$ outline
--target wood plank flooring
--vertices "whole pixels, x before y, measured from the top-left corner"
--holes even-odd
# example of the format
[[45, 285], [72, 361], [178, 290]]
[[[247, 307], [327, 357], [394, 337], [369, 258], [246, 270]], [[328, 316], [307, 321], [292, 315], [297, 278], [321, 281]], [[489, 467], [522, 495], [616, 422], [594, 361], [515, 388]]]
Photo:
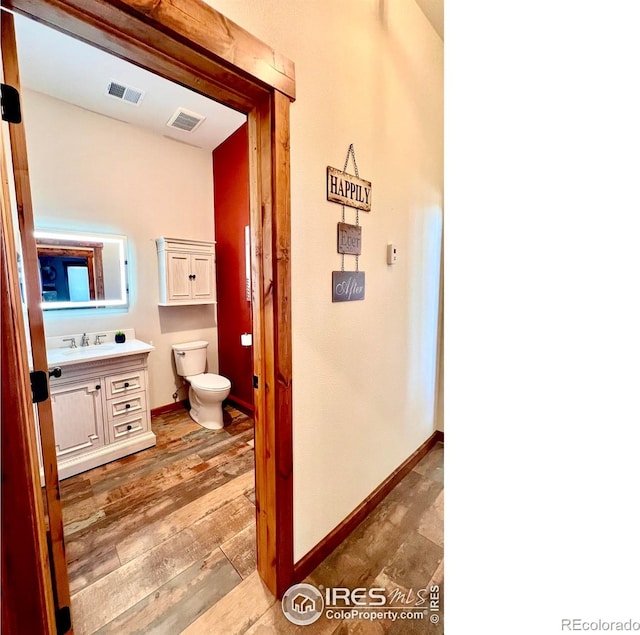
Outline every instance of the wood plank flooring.
[[[255, 565], [255, 512], [253, 442], [253, 420], [231, 407], [225, 407], [225, 430], [209, 432], [192, 422], [185, 411], [152, 418], [158, 446], [62, 481], [61, 485], [74, 631], [78, 635], [95, 633], [188, 635], [285, 634], [303, 631], [311, 635], [443, 633], [442, 624], [406, 620], [371, 622], [329, 620], [324, 616], [311, 626], [297, 627], [287, 621], [279, 604], [260, 580]], [[348, 539], [305, 580], [316, 586], [382, 586], [388, 589], [415, 589], [443, 582], [443, 446], [439, 443], [364, 521]]]
[[[388, 619], [375, 621], [327, 619], [326, 614], [313, 624], [301, 627], [293, 625], [283, 615], [280, 602], [273, 602], [269, 608], [246, 629], [244, 623], [230, 621], [215, 605], [188, 629], [189, 635], [204, 635], [242, 633], [249, 635], [291, 635], [298, 632], [307, 635], [365, 635], [378, 634], [401, 635], [443, 635], [444, 629], [443, 499], [444, 446], [439, 442], [346, 540], [306, 578], [306, 582], [318, 588], [341, 586], [353, 589], [360, 587], [384, 587], [387, 591], [417, 589], [438, 585], [440, 589], [440, 610], [438, 623], [420, 619], [392, 621]], [[248, 602], [245, 598], [238, 597], [237, 601]], [[237, 593], [237, 587], [229, 595]]]
[[157, 446], [61, 481], [66, 547], [71, 589], [71, 607], [75, 633], [178, 633], [255, 571], [255, 523], [253, 420], [232, 407], [225, 407], [225, 429], [218, 431], [205, 430], [193, 422], [185, 411], [154, 417], [152, 427], [157, 437]]

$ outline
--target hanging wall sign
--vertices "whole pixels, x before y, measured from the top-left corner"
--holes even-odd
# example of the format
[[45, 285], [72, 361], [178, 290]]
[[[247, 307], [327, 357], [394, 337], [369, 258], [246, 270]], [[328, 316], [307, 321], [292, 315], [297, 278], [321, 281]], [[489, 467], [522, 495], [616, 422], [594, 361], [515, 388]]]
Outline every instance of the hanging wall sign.
[[332, 302], [338, 302], [364, 300], [365, 288], [365, 272], [340, 271], [332, 271]]
[[[359, 178], [359, 174], [353, 144], [349, 145], [343, 171], [327, 166], [327, 200], [337, 203], [342, 204], [342, 222], [337, 225], [337, 250], [341, 257], [342, 262], [341, 271], [332, 271], [332, 302], [342, 302], [364, 300], [365, 292], [365, 274], [359, 270], [359, 258], [362, 252], [362, 231], [359, 220], [359, 214], [360, 210], [369, 212], [371, 208], [371, 183]], [[345, 206], [355, 208], [355, 226], [345, 223]], [[345, 255], [355, 255], [355, 271], [345, 271]], [[355, 176], [346, 172], [350, 156], [353, 160]]]
[[337, 249], [338, 253], [342, 254], [361, 255], [362, 243], [361, 237], [362, 235], [362, 229], [360, 226], [343, 223], [338, 223], [338, 234]]
[[327, 166], [327, 200], [338, 203], [369, 212], [371, 209], [371, 182], [362, 179], [335, 168]]

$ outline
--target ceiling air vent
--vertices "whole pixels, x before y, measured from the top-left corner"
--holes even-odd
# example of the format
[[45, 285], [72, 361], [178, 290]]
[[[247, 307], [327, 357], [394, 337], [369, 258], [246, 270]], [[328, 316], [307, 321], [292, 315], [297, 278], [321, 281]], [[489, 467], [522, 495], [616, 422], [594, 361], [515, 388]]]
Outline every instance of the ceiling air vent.
[[128, 86], [118, 82], [110, 81], [109, 85], [108, 85], [106, 94], [109, 96], [134, 105], [139, 105], [144, 94], [142, 90]]
[[193, 132], [205, 119], [205, 117], [194, 112], [179, 107], [167, 123], [167, 126], [188, 132]]

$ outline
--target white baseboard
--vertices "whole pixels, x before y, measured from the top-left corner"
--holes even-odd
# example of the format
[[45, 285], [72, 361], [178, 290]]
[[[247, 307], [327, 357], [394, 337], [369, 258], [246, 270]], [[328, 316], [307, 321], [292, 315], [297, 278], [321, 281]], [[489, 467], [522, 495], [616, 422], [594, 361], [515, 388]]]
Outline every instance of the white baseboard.
[[[81, 456], [59, 461], [58, 466], [58, 470], [59, 480], [61, 480], [125, 456], [156, 445], [156, 437], [153, 432], [148, 431], [132, 438], [115, 444], [110, 444], [102, 447], [93, 452], [85, 454]], [[41, 471], [41, 481], [43, 481], [43, 474]]]

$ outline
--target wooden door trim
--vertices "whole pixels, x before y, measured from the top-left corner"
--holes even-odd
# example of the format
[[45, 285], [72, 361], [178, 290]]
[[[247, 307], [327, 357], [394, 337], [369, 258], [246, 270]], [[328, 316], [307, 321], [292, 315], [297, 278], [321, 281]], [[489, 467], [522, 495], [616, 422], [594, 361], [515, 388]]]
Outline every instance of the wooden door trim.
[[21, 305], [13, 231], [7, 167], [5, 162], [3, 134], [0, 134], [0, 151], [2, 190], [2, 232], [0, 244], [1, 343], [2, 408], [1, 441], [2, 491], [0, 516], [2, 520], [2, 631], [9, 634], [30, 633], [49, 633], [55, 631], [55, 607], [47, 546], [43, 503], [41, 495], [34, 423], [30, 391], [23, 316], [20, 310]]
[[212, 90], [218, 95], [217, 100], [248, 114], [261, 97], [276, 90], [295, 100], [295, 70], [292, 62], [200, 0], [2, 0], [2, 5], [84, 40], [170, 80], [183, 84], [205, 95], [211, 95]]
[[273, 292], [274, 330], [273, 352], [274, 356], [273, 380], [274, 404], [273, 421], [277, 422], [270, 445], [276, 451], [276, 499], [289, 502], [285, 505], [275, 505], [276, 527], [281, 534], [276, 553], [276, 568], [280, 571], [277, 594], [281, 598], [293, 581], [294, 568], [293, 553], [293, 465], [292, 406], [292, 353], [290, 241], [290, 100], [280, 92], [275, 92], [272, 96], [273, 123], [271, 144], [273, 173], [272, 178], [273, 195], [272, 236], [274, 259], [272, 288]]
[[249, 132], [251, 230], [253, 243], [252, 272], [254, 324], [254, 373], [259, 379], [255, 390], [258, 571], [272, 592], [280, 597], [291, 583], [293, 572], [291, 352], [290, 210], [289, 139], [289, 104], [295, 95], [294, 65], [200, 0], [2, 0], [4, 4], [20, 13], [77, 37], [248, 114]]
[[270, 423], [256, 429], [255, 442], [256, 460], [261, 457], [267, 469], [256, 472], [256, 499], [259, 529], [261, 525], [276, 533], [271, 541], [266, 534], [258, 535], [258, 571], [276, 596], [281, 597], [293, 581], [293, 502], [291, 373], [290, 238], [289, 116], [289, 99], [276, 91], [267, 99], [263, 100], [248, 117], [251, 238], [254, 249], [261, 253], [264, 266], [262, 272], [252, 269], [252, 295], [262, 297], [261, 310], [252, 302], [254, 340], [268, 342], [268, 346], [254, 348], [254, 374], [258, 377], [261, 388], [254, 396], [254, 415], [256, 420], [264, 420]]
[[[45, 372], [48, 368], [45, 345], [45, 336], [43, 314], [41, 307], [40, 282], [37, 248], [34, 236], [33, 209], [31, 196], [25, 128], [24, 124], [10, 124], [9, 128], [19, 227], [23, 245], [23, 265], [26, 278], [34, 283], [26, 285], [27, 313], [32, 343], [31, 350], [33, 370]], [[56, 609], [70, 606], [70, 595], [65, 548], [56, 451], [51, 405], [48, 399], [37, 404], [45, 485], [46, 506], [48, 519], [48, 537], [50, 548], [50, 562], [52, 569], [53, 595]], [[2, 15], [1, 28], [2, 54], [4, 81], [19, 90], [20, 84], [13, 15]], [[40, 485], [39, 473], [36, 482]], [[32, 414], [30, 425], [34, 425]], [[43, 525], [40, 531], [47, 531]], [[32, 237], [25, 241], [24, 237]]]

